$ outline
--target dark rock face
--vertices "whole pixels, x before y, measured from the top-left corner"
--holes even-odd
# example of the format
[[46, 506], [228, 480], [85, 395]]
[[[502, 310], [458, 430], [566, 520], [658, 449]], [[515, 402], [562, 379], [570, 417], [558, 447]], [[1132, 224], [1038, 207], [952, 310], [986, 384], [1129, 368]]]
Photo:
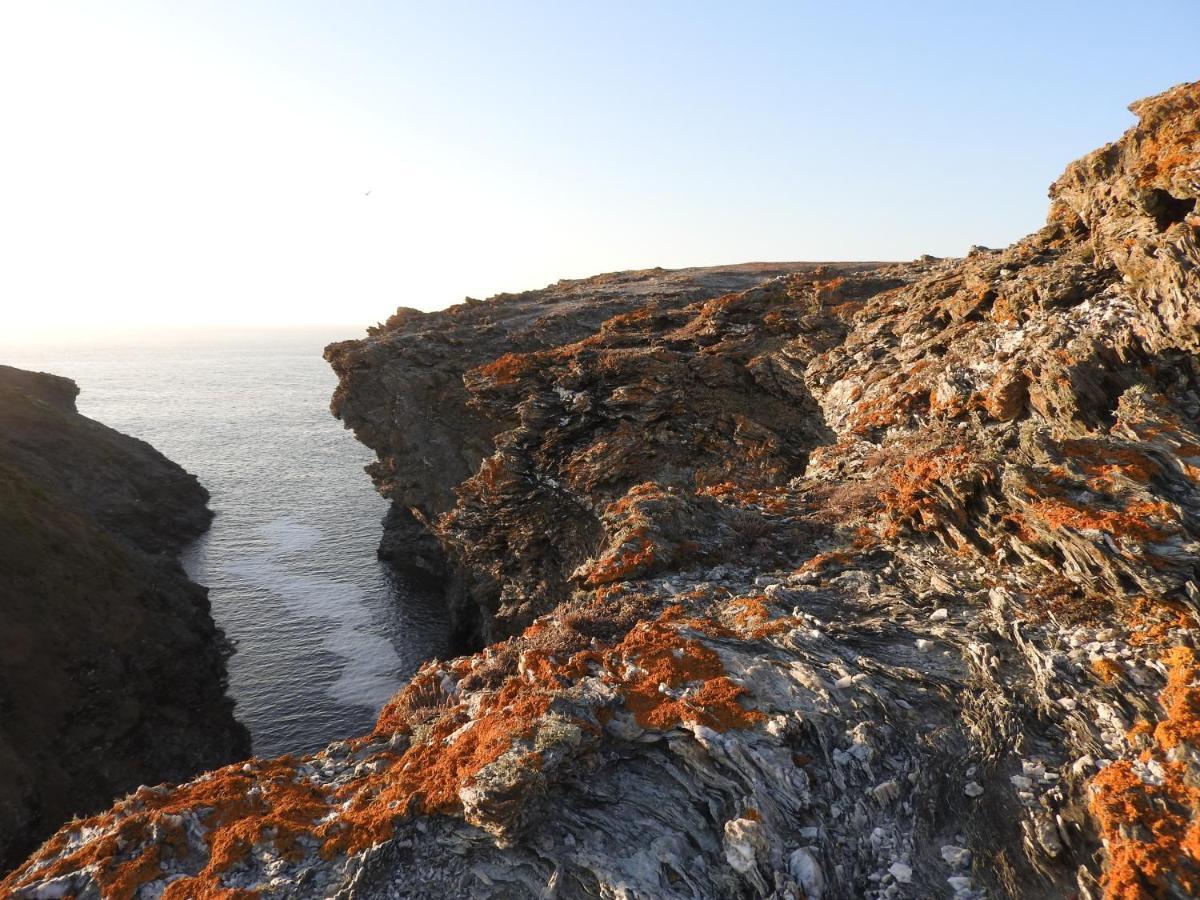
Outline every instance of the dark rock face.
[[0, 366], [0, 681], [0, 868], [8, 869], [71, 816], [93, 813], [140, 784], [182, 779], [249, 753], [248, 733], [232, 718], [232, 703], [224, 695], [226, 643], [211, 619], [205, 590], [187, 580], [176, 559], [181, 547], [208, 527], [207, 493], [196, 480], [148, 445], [79, 415], [75, 410], [76, 385], [68, 379]]
[[24, 898], [49, 890], [174, 898], [253, 890], [270, 897], [1006, 898], [1186, 898], [1200, 895], [1200, 326], [1200, 83], [1135, 104], [1140, 123], [1117, 142], [1071, 165], [1053, 188], [1048, 225], [1009, 248], [900, 265], [800, 266], [704, 294], [705, 271], [613, 275], [426, 315], [403, 311], [370, 338], [329, 348], [341, 381], [334, 408], [381, 457], [371, 474], [400, 509], [392, 537], [422, 526], [421, 564], [446, 573], [460, 615], [489, 645], [477, 654], [427, 664], [382, 712], [373, 733], [310, 756], [230, 767], [166, 792], [141, 792], [107, 813], [66, 828], [1, 886]]

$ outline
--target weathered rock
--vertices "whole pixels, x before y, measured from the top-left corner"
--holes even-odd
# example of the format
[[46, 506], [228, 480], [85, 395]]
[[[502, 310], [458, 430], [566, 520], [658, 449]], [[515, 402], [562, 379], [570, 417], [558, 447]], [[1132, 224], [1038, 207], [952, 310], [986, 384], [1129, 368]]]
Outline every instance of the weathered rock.
[[79, 415], [75, 409], [76, 385], [67, 379], [0, 366], [0, 683], [0, 870], [9, 868], [73, 815], [92, 814], [139, 784], [180, 780], [249, 753], [248, 733], [232, 718], [232, 703], [224, 696], [226, 643], [210, 618], [205, 590], [189, 582], [175, 559], [182, 546], [208, 527], [207, 493], [192, 477], [145, 444]]
[[20, 897], [67, 879], [80, 894], [182, 897], [243, 888], [269, 896], [426, 897], [1190, 897], [1200, 892], [1200, 662], [1196, 657], [1200, 496], [1200, 248], [1200, 83], [1136, 104], [1141, 123], [1114, 144], [1072, 165], [1054, 187], [1048, 225], [1010, 248], [900, 265], [801, 267], [772, 281], [718, 296], [628, 296], [629, 283], [675, 276], [641, 272], [427, 314], [404, 313], [369, 338], [329, 349], [342, 381], [334, 406], [381, 458], [372, 471], [381, 489], [437, 539], [461, 616], [494, 644], [471, 656], [428, 664], [382, 713], [374, 733], [302, 760], [254, 761], [160, 793], [143, 792], [59, 834], [3, 885]]

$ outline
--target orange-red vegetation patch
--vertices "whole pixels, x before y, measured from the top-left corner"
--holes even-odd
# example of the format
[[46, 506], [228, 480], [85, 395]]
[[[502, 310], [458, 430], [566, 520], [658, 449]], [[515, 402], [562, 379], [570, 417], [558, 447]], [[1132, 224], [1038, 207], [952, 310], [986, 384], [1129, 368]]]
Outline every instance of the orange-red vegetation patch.
[[390, 836], [396, 817], [412, 812], [430, 814], [462, 812], [460, 790], [471, 784], [478, 773], [509, 751], [517, 741], [532, 737], [537, 721], [548, 712], [551, 696], [537, 685], [513, 678], [489, 699], [474, 719], [468, 721], [465, 715], [447, 715], [438, 721], [424, 740], [413, 745], [377, 778], [352, 782], [334, 797], [348, 806], [339, 814], [341, 828], [325, 846], [325, 853], [361, 851]]
[[1143, 485], [1161, 473], [1161, 466], [1146, 454], [1132, 449], [1116, 447], [1102, 441], [1091, 439], [1066, 440], [1061, 444], [1064, 454], [1075, 462], [1088, 478], [1088, 485], [1097, 491], [1109, 491], [1113, 489], [1117, 476], [1123, 477]]
[[[162, 793], [143, 789], [118, 805], [114, 811], [79, 822], [78, 829], [117, 825], [111, 834], [85, 844], [32, 875], [30, 867], [64, 849], [66, 839], [53, 841], [24, 868], [0, 885], [0, 893], [36, 879], [45, 879], [90, 867], [104, 900], [130, 900], [141, 886], [163, 876], [162, 866], [166, 853], [178, 857], [198, 869], [195, 875], [173, 882], [164, 896], [170, 898], [250, 897], [254, 893], [232, 891], [221, 884], [220, 875], [247, 857], [253, 847], [264, 840], [271, 841], [282, 856], [296, 855], [300, 838], [313, 832], [314, 823], [328, 812], [326, 792], [299, 776], [293, 758], [283, 757], [275, 760], [251, 762], [218, 770], [205, 779]], [[198, 813], [207, 830], [208, 862], [186, 859], [192, 855], [177, 817], [186, 812]], [[136, 847], [131, 857], [123, 848]]]
[[1051, 527], [1102, 531], [1116, 538], [1131, 538], [1142, 543], [1163, 541], [1169, 534], [1169, 526], [1152, 524], [1152, 519], [1172, 521], [1175, 517], [1174, 510], [1167, 503], [1133, 500], [1122, 510], [1111, 510], [1091, 507], [1065, 496], [1039, 498], [1030, 503], [1027, 508], [1031, 514]]
[[1145, 136], [1139, 146], [1139, 160], [1141, 167], [1138, 178], [1140, 186], [1147, 187], [1168, 176], [1176, 169], [1195, 166], [1200, 163], [1200, 131], [1192, 130], [1164, 130], [1159, 133], [1153, 133]]
[[[744, 710], [739, 701], [746, 691], [728, 678], [716, 652], [697, 640], [682, 638], [674, 627], [661, 620], [636, 626], [615, 649], [610, 662], [610, 673], [618, 679], [625, 702], [639, 724], [646, 728], [667, 729], [683, 723], [704, 725], [719, 731], [749, 727], [765, 718], [761, 712]], [[623, 666], [626, 661], [635, 667], [618, 673], [612, 667], [613, 662]]]
[[[1091, 782], [1091, 810], [1097, 821], [1108, 855], [1102, 882], [1107, 900], [1146, 900], [1165, 895], [1167, 884], [1175, 884], [1191, 895], [1200, 894], [1200, 788], [1192, 783], [1186, 766], [1168, 755], [1181, 745], [1200, 750], [1200, 688], [1195, 684], [1200, 672], [1193, 649], [1181, 646], [1170, 649], [1163, 659], [1168, 665], [1168, 681], [1159, 698], [1165, 714], [1153, 729], [1154, 746], [1142, 752], [1142, 763], [1158, 762], [1163, 778], [1144, 782], [1132, 762], [1121, 759], [1102, 770]], [[1134, 743], [1149, 732], [1149, 723], [1138, 726], [1129, 735]]]
[[587, 585], [594, 587], [609, 583], [628, 579], [646, 572], [658, 561], [659, 549], [649, 536], [646, 527], [636, 528], [622, 544], [618, 550], [603, 557], [595, 564], [587, 579]]
[[756, 506], [769, 513], [780, 515], [795, 514], [802, 504], [792, 491], [786, 488], [747, 489], [731, 481], [724, 481], [719, 483], [705, 486], [698, 489], [698, 494], [712, 497], [724, 503], [742, 506]]
[[1165, 751], [1186, 744], [1200, 749], [1200, 686], [1196, 683], [1200, 675], [1195, 653], [1190, 647], [1178, 646], [1169, 650], [1163, 659], [1168, 667], [1168, 682], [1160, 697], [1160, 701], [1165, 711], [1165, 716], [1155, 727], [1155, 739]]
[[762, 596], [740, 597], [728, 604], [735, 630], [742, 636], [756, 640], [790, 630], [796, 624], [790, 616], [774, 619]]
[[953, 490], [964, 493], [970, 482], [986, 481], [990, 476], [990, 470], [976, 463], [965, 445], [954, 446], [908, 457], [902, 465], [889, 473], [890, 487], [879, 494], [887, 521], [882, 536], [895, 539], [906, 527], [916, 532], [932, 533], [941, 530], [949, 521], [962, 526], [964, 515], [958, 503], [947, 503], [946, 496]]
[[864, 434], [872, 429], [897, 425], [906, 421], [910, 415], [928, 407], [928, 390], [902, 391], [898, 385], [883, 385], [872, 397], [859, 401], [849, 419], [850, 429], [857, 434]]
[[[638, 595], [599, 596], [592, 603], [577, 608], [574, 620], [580, 629], [604, 612], [604, 624], [619, 619], [620, 635], [607, 644], [555, 618], [535, 623], [521, 636], [466, 660], [426, 666], [383, 710], [373, 735], [350, 743], [364, 770], [337, 789], [315, 785], [303, 776], [304, 761], [288, 758], [228, 767], [189, 785], [158, 792], [144, 788], [109, 814], [81, 822], [78, 827], [109, 830], [68, 853], [69, 831], [60, 832], [29, 864], [0, 884], [0, 895], [34, 881], [90, 868], [105, 900], [131, 900], [141, 886], [162, 877], [165, 871], [186, 873], [163, 894], [168, 900], [232, 898], [249, 900], [256, 892], [231, 890], [222, 884], [223, 873], [247, 860], [259, 848], [289, 859], [315, 848], [325, 858], [364, 850], [392, 836], [397, 821], [411, 814], [465, 814], [463, 798], [483, 770], [505, 757], [517, 778], [540, 771], [544, 757], [536, 750], [537, 731], [557, 696], [585, 677], [597, 677], [610, 684], [642, 727], [664, 729], [691, 722], [718, 730], [751, 727], [764, 716], [741, 705], [746, 691], [729, 678], [715, 650], [679, 630], [697, 625], [721, 626], [707, 619], [684, 619], [696, 609], [677, 604], [651, 622], [637, 621], [649, 611]], [[498, 667], [474, 696], [482, 698], [471, 714], [461, 698], [461, 685], [493, 662]], [[605, 703], [593, 711], [594, 718], [575, 716], [584, 734], [595, 740], [613, 710]], [[196, 815], [206, 830], [204, 846], [190, 846], [178, 815]], [[459, 687], [442, 686], [451, 673], [458, 678]], [[693, 601], [720, 600], [719, 591]], [[486, 803], [473, 814], [488, 818]]]
[[[833, 550], [816, 554], [807, 560], [796, 570], [797, 574], [802, 574], [819, 571], [828, 567], [850, 565], [853, 561], [851, 556], [843, 551]], [[872, 540], [875, 536], [868, 530], [863, 534], [865, 526], [856, 533], [856, 541], [860, 536], [866, 541], [868, 534]]]
[[406, 686], [389, 700], [378, 715], [372, 736], [383, 736], [399, 732], [410, 732], [413, 725], [420, 724], [454, 704], [452, 698], [447, 697], [441, 687], [441, 676], [436, 667], [432, 666], [417, 673]]
[[506, 353], [490, 363], [477, 367], [474, 372], [487, 378], [497, 385], [511, 385], [530, 372], [535, 368], [536, 364], [531, 354], [511, 353]]
[[1106, 684], [1110, 684], [1120, 678], [1124, 673], [1124, 667], [1117, 661], [1104, 657], [1100, 657], [1093, 660], [1090, 665], [1093, 672], [1099, 680]]
[[1135, 646], [1161, 646], [1171, 639], [1173, 631], [1197, 627], [1197, 622], [1190, 612], [1180, 602], [1164, 599], [1154, 600], [1141, 596], [1133, 599], [1123, 610], [1122, 620], [1130, 628], [1129, 643]]
[[[1105, 595], [1090, 591], [1083, 586], [1065, 577], [1051, 576], [1041, 579], [1025, 596], [1025, 604], [1030, 615], [1036, 619], [1051, 618], [1061, 625], [1069, 626], [1088, 625], [1098, 626], [1112, 623], [1113, 600]], [[1031, 536], [1028, 540], [1036, 540], [1036, 536]]]
[[1172, 880], [1193, 896], [1200, 893], [1200, 828], [1193, 820], [1194, 811], [1200, 804], [1200, 791], [1184, 782], [1184, 766], [1179, 763], [1164, 763], [1165, 779], [1158, 785], [1141, 781], [1130, 761], [1122, 760], [1106, 766], [1091, 782], [1092, 795], [1090, 808], [1106, 846], [1107, 858], [1102, 883], [1107, 900], [1149, 900], [1166, 895], [1165, 886]]

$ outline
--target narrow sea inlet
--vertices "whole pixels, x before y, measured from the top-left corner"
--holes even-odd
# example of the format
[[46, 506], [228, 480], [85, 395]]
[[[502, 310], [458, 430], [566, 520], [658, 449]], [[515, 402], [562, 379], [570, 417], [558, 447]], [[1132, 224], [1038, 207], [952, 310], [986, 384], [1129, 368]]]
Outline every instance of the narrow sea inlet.
[[196, 475], [211, 493], [216, 517], [209, 532], [184, 555], [190, 577], [209, 588], [214, 618], [238, 648], [229, 665], [231, 694], [237, 702], [237, 717], [250, 728], [257, 756], [316, 750], [332, 740], [364, 733], [380, 707], [422, 661], [445, 650], [446, 625], [439, 598], [394, 578], [375, 556], [385, 504], [362, 469], [373, 458], [327, 410], [336, 379], [320, 355], [325, 343], [353, 335], [337, 328], [280, 331], [221, 331], [133, 336], [86, 343], [63, 340], [0, 346], [3, 362], [74, 378], [80, 386], [79, 411], [151, 444]]

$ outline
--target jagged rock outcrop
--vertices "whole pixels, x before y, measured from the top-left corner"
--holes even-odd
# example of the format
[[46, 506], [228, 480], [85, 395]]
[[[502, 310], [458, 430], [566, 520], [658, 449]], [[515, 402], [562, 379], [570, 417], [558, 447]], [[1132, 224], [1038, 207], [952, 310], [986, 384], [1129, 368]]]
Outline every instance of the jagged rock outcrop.
[[188, 581], [176, 559], [181, 547], [208, 527], [207, 493], [194, 478], [146, 444], [77, 414], [77, 385], [65, 378], [0, 366], [0, 867], [6, 871], [72, 816], [95, 813], [140, 784], [181, 780], [249, 753], [248, 734], [232, 717], [232, 703], [225, 696], [225, 641], [212, 622], [204, 589]]
[[14, 896], [75, 896], [628, 897], [928, 898], [1189, 897], [1200, 893], [1200, 668], [1197, 654], [1200, 475], [1200, 83], [1135, 104], [1140, 123], [1117, 142], [1071, 165], [1054, 187], [1048, 225], [1008, 249], [899, 265], [802, 267], [754, 287], [713, 297], [653, 296], [596, 314], [568, 311], [563, 324], [527, 341], [499, 322], [522, 302], [521, 321], [552, 323], [573, 287], [421, 316], [405, 312], [365, 340], [330, 348], [342, 381], [335, 407], [382, 459], [372, 475], [401, 508], [411, 508], [433, 538], [421, 551], [450, 570], [454, 603], [477, 606], [480, 635], [497, 641], [475, 655], [427, 664], [381, 714], [374, 733], [305, 758], [250, 762], [173, 789], [139, 791], [106, 814], [64, 829], [3, 884]]
[[[455, 631], [463, 645], [482, 643], [507, 633], [494, 620], [492, 584], [479, 584], [457, 560], [448, 567], [435, 522], [455, 506], [459, 486], [479, 470], [481, 462], [495, 452], [495, 437], [512, 426], [520, 412], [502, 403], [480, 415], [478, 394], [463, 376], [477, 366], [515, 358], [518, 353], [554, 349], [593, 335], [619, 314], [674, 309], [754, 287], [782, 276], [824, 268], [815, 263], [753, 264], [676, 270], [653, 269], [562, 281], [545, 289], [466, 302], [435, 314], [402, 307], [383, 325], [369, 329], [370, 339], [340, 342], [327, 348], [326, 357], [341, 379], [332, 402], [333, 411], [355, 430], [356, 437], [380, 456], [368, 470], [382, 494], [393, 502], [385, 523], [380, 555], [408, 573], [450, 580], [447, 596]], [[872, 268], [872, 263], [843, 264], [844, 269], [857, 272]]]

